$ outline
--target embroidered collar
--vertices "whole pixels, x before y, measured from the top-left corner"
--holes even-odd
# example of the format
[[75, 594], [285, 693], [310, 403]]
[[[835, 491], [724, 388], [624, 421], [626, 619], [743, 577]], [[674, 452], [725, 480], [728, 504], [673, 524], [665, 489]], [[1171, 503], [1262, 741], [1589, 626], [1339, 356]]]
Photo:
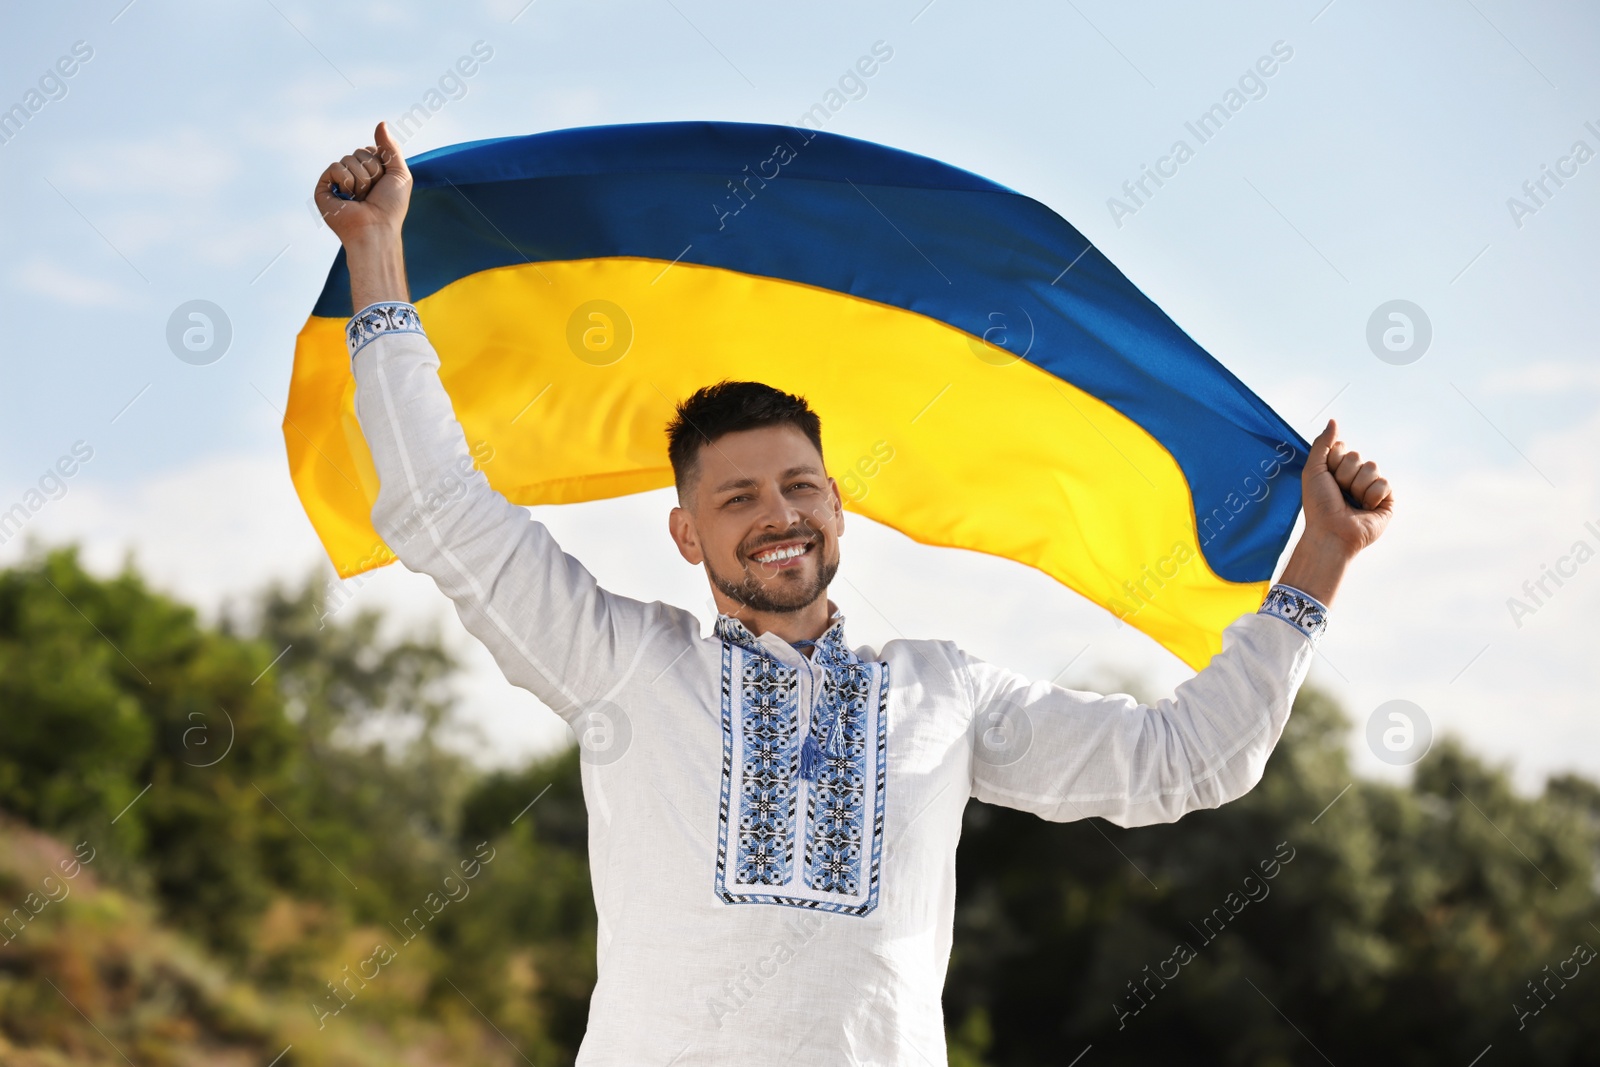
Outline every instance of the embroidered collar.
[[714, 627], [720, 640], [723, 761], [716, 888], [724, 903], [780, 904], [844, 915], [865, 916], [877, 906], [881, 872], [887, 761], [889, 664], [864, 661], [846, 645], [842, 617], [830, 601], [828, 625], [809, 662], [797, 657], [792, 645], [773, 632], [757, 637], [735, 617], [719, 614]]
[[[845, 753], [848, 714], [851, 701], [841, 695], [855, 691], [862, 676], [873, 671], [845, 643], [843, 635], [843, 617], [829, 601], [833, 612], [830, 626], [812, 643], [815, 649], [810, 662], [821, 669], [821, 677], [808, 713], [810, 725], [801, 729], [804, 735], [799, 754], [798, 771], [801, 778], [814, 783], [818, 781], [825, 761], [841, 759]], [[787, 647], [804, 658], [804, 653], [793, 644], [770, 632], [757, 638], [739, 619], [719, 613], [715, 630], [725, 644], [724, 658], [734, 645], [783, 673], [792, 675], [800, 669], [784, 662], [774, 646]]]
[[[845, 641], [843, 631], [844, 617], [836, 611], [827, 630], [815, 640], [815, 662], [825, 665], [854, 662], [857, 658]], [[772, 650], [755, 635], [740, 621], [732, 616], [719, 614], [715, 624], [715, 631], [720, 639], [757, 654], [771, 655]]]

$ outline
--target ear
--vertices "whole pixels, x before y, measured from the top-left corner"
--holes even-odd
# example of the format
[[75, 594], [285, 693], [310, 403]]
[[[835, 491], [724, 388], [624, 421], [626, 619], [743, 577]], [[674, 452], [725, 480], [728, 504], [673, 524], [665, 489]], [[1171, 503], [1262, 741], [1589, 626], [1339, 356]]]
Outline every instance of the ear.
[[692, 515], [683, 506], [676, 506], [671, 509], [668, 518], [669, 531], [683, 559], [690, 564], [697, 566], [704, 562], [705, 556], [700, 544]]
[[836, 480], [830, 476], [829, 485], [832, 499], [834, 532], [836, 537], [842, 536], [844, 528], [844, 511], [841, 494]]

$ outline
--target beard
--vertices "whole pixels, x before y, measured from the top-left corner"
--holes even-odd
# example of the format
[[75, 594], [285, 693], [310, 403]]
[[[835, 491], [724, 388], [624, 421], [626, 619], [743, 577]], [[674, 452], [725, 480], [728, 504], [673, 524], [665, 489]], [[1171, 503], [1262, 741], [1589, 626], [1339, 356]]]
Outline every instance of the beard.
[[[819, 556], [815, 579], [801, 584], [785, 580], [771, 589], [745, 565], [743, 575], [738, 581], [732, 581], [718, 574], [707, 559], [705, 564], [708, 575], [716, 588], [729, 598], [753, 611], [777, 614], [791, 613], [804, 609], [824, 595], [839, 566], [839, 560], [827, 560]], [[759, 551], [761, 545], [804, 537], [812, 539], [820, 553], [826, 543], [825, 537], [809, 529], [797, 529], [777, 537], [765, 538], [749, 551]]]

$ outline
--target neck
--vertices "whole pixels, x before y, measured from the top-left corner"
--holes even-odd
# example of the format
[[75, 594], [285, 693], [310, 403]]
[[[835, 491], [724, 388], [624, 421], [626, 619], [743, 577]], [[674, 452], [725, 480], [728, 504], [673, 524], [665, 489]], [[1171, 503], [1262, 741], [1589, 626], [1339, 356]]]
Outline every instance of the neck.
[[821, 596], [803, 608], [792, 612], [760, 612], [738, 603], [716, 591], [714, 597], [719, 611], [737, 619], [756, 637], [770, 631], [789, 643], [818, 639], [829, 627], [834, 608], [827, 596]]

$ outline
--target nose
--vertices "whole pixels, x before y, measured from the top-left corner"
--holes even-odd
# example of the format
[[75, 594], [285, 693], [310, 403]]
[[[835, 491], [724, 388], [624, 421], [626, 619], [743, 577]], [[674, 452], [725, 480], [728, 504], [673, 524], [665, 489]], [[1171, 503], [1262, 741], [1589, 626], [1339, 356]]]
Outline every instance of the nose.
[[775, 484], [762, 493], [762, 508], [757, 520], [758, 527], [765, 531], [781, 531], [790, 529], [798, 525], [804, 525], [802, 513], [782, 491], [781, 487]]

